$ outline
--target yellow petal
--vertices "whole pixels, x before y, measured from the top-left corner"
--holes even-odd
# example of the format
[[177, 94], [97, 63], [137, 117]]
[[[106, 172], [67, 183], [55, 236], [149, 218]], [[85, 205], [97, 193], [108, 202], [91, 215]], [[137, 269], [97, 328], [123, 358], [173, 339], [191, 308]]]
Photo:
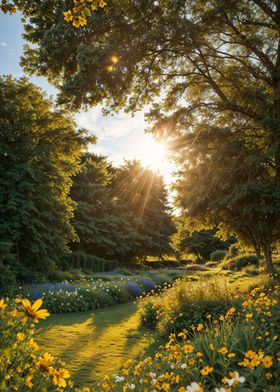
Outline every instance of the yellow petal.
[[43, 302], [42, 299], [37, 299], [32, 306], [32, 310], [38, 311], [37, 310], [42, 306]]

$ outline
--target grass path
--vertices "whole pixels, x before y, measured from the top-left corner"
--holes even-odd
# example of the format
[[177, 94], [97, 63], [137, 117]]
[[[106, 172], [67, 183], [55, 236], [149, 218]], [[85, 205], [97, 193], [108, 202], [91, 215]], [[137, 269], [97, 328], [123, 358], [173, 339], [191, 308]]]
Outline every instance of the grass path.
[[72, 378], [77, 385], [88, 384], [98, 381], [106, 374], [111, 374], [117, 371], [118, 369], [125, 361], [138, 355], [144, 351], [149, 354], [157, 348], [161, 343], [155, 335], [155, 334], [140, 326], [140, 321], [137, 311], [136, 305], [130, 303], [115, 306], [110, 308], [102, 309], [91, 312], [75, 313], [54, 315], [45, 321], [41, 323], [41, 327], [38, 332], [37, 339], [41, 346], [51, 354], [59, 356], [66, 364], [67, 369], [71, 372]]

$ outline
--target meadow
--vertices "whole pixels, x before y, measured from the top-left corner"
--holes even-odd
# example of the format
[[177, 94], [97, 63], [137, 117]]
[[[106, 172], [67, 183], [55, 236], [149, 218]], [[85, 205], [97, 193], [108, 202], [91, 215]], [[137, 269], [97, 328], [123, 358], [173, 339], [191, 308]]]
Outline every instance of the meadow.
[[[224, 270], [222, 261], [201, 271], [190, 271], [196, 269], [195, 265], [173, 269], [161, 269], [145, 271], [119, 271], [70, 282], [25, 285], [16, 295], [16, 304], [5, 299], [1, 303], [1, 309], [10, 319], [2, 318], [1, 332], [3, 336], [5, 323], [10, 326], [9, 339], [16, 349], [12, 356], [7, 346], [6, 357], [0, 369], [5, 372], [4, 363], [12, 357], [19, 377], [23, 379], [21, 390], [29, 390], [28, 380], [39, 388], [40, 383], [49, 385], [47, 390], [56, 390], [53, 366], [55, 356], [60, 359], [71, 379], [62, 376], [60, 388], [64, 390], [115, 391], [137, 390], [142, 391], [229, 391], [233, 390], [277, 391], [279, 387], [279, 361], [279, 288], [277, 276], [272, 277], [263, 273], [262, 267], [250, 265], [238, 270]], [[37, 345], [32, 362], [35, 367], [43, 360], [46, 368], [37, 380], [29, 359], [18, 358], [23, 346], [31, 342]], [[52, 315], [38, 324], [41, 306], [53, 309]], [[23, 306], [26, 318], [20, 322], [11, 320], [15, 315], [13, 307], [19, 309]], [[20, 381], [10, 374], [9, 383], [4, 384], [6, 388]], [[32, 303], [43, 300], [42, 304], [32, 313]], [[22, 297], [31, 299], [29, 304], [21, 302]], [[27, 326], [31, 321], [31, 328], [28, 333]]]

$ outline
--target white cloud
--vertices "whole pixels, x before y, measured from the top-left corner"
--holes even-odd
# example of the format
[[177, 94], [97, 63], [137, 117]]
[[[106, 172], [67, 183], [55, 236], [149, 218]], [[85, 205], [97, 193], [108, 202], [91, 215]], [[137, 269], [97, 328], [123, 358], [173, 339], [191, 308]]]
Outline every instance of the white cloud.
[[104, 147], [97, 144], [98, 145], [92, 144], [91, 143], [88, 147], [88, 151], [91, 153], [93, 153], [97, 155], [105, 155], [105, 156], [107, 155], [106, 150]]
[[2, 41], [1, 43], [0, 41], [0, 46], [5, 47], [9, 46], [6, 44], [8, 43], [6, 43]]
[[119, 114], [111, 116], [103, 116], [101, 106], [98, 106], [87, 111], [83, 111], [77, 114], [75, 117], [78, 125], [87, 129], [95, 135], [97, 136], [98, 140], [103, 141], [111, 141], [123, 138], [135, 130], [140, 128], [144, 131], [145, 126], [143, 113], [139, 112], [133, 117], [129, 114], [123, 112]]

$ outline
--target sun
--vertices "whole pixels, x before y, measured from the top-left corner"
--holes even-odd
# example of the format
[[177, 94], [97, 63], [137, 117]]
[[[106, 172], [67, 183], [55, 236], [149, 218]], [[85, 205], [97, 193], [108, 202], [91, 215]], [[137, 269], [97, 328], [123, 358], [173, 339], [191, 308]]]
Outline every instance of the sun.
[[154, 140], [152, 137], [146, 137], [144, 142], [139, 149], [138, 154], [137, 154], [143, 166], [145, 166], [156, 172], [158, 172], [164, 176], [168, 170], [169, 163], [168, 158], [168, 150], [167, 145], [162, 142]]

